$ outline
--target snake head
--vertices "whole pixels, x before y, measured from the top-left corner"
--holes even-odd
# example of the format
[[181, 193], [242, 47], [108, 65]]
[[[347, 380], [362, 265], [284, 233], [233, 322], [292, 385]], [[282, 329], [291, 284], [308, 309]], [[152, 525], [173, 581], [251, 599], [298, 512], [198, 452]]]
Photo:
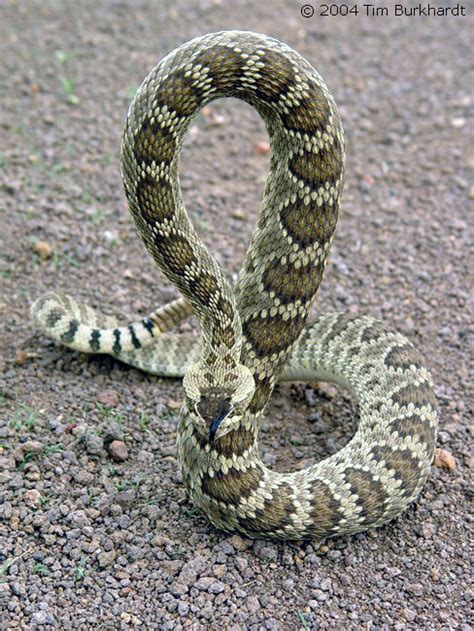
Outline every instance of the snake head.
[[255, 384], [251, 371], [246, 367], [240, 364], [233, 370], [231, 375], [225, 373], [217, 384], [215, 379], [211, 384], [207, 374], [198, 363], [186, 373], [183, 382], [188, 411], [199, 432], [211, 442], [218, 439], [239, 426], [255, 390]]
[[224, 420], [228, 417], [235, 411], [227, 392], [218, 390], [212, 390], [201, 395], [200, 400], [194, 405], [194, 410], [197, 415], [203, 422], [206, 428], [209, 432], [209, 441], [214, 441], [218, 430]]

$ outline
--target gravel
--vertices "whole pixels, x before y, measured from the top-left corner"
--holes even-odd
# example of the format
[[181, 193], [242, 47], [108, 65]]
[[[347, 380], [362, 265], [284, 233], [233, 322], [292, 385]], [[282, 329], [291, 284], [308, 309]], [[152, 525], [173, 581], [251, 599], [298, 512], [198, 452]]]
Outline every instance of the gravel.
[[[0, 134], [0, 272], [0, 629], [143, 629], [260, 631], [266, 629], [469, 630], [469, 586], [468, 514], [470, 413], [468, 346], [473, 323], [468, 308], [470, 292], [469, 231], [472, 208], [472, 96], [469, 91], [472, 18], [301, 18], [299, 5], [278, 0], [257, 5], [237, 0], [230, 7], [218, 0], [179, 0], [173, 3], [113, 2], [4, 3], [0, 27], [2, 108]], [[434, 467], [419, 501], [390, 526], [353, 537], [298, 545], [252, 540], [214, 530], [186, 500], [174, 446], [182, 388], [178, 382], [148, 376], [106, 357], [88, 357], [57, 346], [35, 331], [28, 317], [28, 304], [46, 290], [68, 291], [87, 303], [125, 318], [143, 314], [177, 296], [145, 254], [126, 210], [117, 160], [122, 126], [133, 91], [158, 59], [180, 43], [204, 32], [236, 27], [265, 32], [288, 42], [314, 63], [328, 83], [340, 107], [347, 136], [347, 179], [342, 214], [316, 309], [369, 314], [391, 323], [422, 349], [433, 372], [439, 402], [444, 468]], [[229, 99], [211, 105], [192, 125], [185, 144], [181, 172], [184, 199], [200, 233], [229, 275], [238, 273], [253, 228], [268, 162], [267, 137], [262, 122], [250, 107]], [[283, 384], [275, 390], [261, 432], [263, 460], [278, 471], [301, 468], [343, 447], [355, 431], [357, 408], [351, 397], [331, 385]]]

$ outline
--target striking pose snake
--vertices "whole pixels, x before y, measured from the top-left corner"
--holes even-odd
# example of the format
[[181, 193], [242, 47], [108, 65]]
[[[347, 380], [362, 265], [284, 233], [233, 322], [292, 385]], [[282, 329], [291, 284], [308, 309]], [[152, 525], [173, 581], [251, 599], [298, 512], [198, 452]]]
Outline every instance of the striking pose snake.
[[[311, 324], [304, 326], [323, 273], [337, 220], [344, 175], [343, 131], [334, 100], [318, 73], [295, 51], [272, 38], [249, 32], [230, 31], [206, 35], [188, 42], [164, 58], [145, 79], [130, 107], [122, 141], [122, 174], [131, 213], [148, 252], [184, 296], [138, 322], [121, 327], [115, 318], [106, 316], [63, 295], [45, 294], [31, 308], [37, 323], [49, 336], [82, 352], [107, 353], [153, 374], [183, 377], [184, 397], [178, 430], [178, 454], [188, 495], [216, 527], [250, 536], [283, 539], [322, 538], [356, 532], [384, 524], [405, 509], [418, 495], [432, 462], [437, 430], [436, 402], [429, 373], [409, 341], [371, 318], [344, 314], [318, 315]], [[237, 97], [253, 105], [267, 124], [271, 147], [269, 172], [256, 229], [235, 286], [231, 287], [191, 224], [182, 201], [178, 172], [181, 143], [190, 123], [204, 105], [218, 97]], [[360, 414], [358, 430], [341, 451], [303, 470], [281, 474], [268, 469], [259, 458], [257, 436], [263, 410], [278, 379], [331, 381], [348, 388], [356, 395]], [[192, 313], [198, 317], [203, 335], [197, 344], [166, 332]]]

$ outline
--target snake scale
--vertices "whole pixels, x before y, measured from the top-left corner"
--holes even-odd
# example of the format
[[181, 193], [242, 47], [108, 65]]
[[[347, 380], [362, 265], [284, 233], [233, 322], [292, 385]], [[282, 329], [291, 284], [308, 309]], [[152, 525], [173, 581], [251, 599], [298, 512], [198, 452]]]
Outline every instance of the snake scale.
[[[269, 37], [251, 32], [231, 31], [205, 35], [183, 45], [165, 57], [144, 80], [130, 107], [122, 140], [122, 175], [132, 217], [148, 251], [183, 296], [133, 324], [122, 327], [114, 317], [103, 315], [65, 295], [45, 294], [31, 308], [38, 326], [51, 337], [72, 348], [83, 352], [106, 353], [153, 374], [183, 377], [184, 398], [178, 428], [178, 456], [188, 496], [216, 527], [254, 537], [295, 540], [349, 534], [382, 525], [397, 516], [417, 497], [432, 464], [437, 428], [436, 403], [430, 375], [419, 355], [407, 339], [371, 318], [344, 314], [318, 315], [310, 325], [304, 325], [320, 283], [337, 220], [343, 185], [345, 156], [343, 133], [337, 107], [323, 80], [307, 61], [289, 47]], [[267, 126], [271, 150], [269, 169], [261, 210], [241, 271], [233, 288], [194, 230], [183, 205], [178, 175], [181, 144], [191, 122], [205, 104], [219, 97], [238, 97], [255, 107]], [[356, 433], [341, 451], [303, 470], [283, 474], [269, 470], [260, 460], [257, 438], [263, 410], [278, 379], [332, 381], [353, 391], [358, 402], [360, 418]], [[196, 343], [169, 333], [174, 326], [193, 313], [198, 317], [202, 335]]]

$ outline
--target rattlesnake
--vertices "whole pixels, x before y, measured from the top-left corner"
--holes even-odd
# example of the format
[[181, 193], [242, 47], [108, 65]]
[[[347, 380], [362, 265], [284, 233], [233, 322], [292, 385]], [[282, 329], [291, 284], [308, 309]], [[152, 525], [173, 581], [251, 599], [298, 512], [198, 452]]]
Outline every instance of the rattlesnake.
[[[122, 174], [132, 216], [147, 249], [183, 297], [129, 326], [120, 327], [116, 319], [100, 314], [64, 295], [46, 294], [31, 307], [38, 326], [55, 339], [79, 351], [111, 354], [121, 360], [155, 374], [184, 377], [184, 398], [178, 429], [178, 455], [188, 495], [216, 527], [256, 537], [283, 539], [322, 538], [361, 531], [385, 523], [399, 514], [418, 495], [432, 462], [437, 428], [436, 402], [429, 373], [407, 339], [371, 318], [342, 314], [320, 315], [305, 328], [306, 319], [321, 280], [336, 224], [343, 184], [344, 162], [343, 132], [335, 103], [320, 75], [295, 51], [274, 39], [250, 32], [229, 31], [205, 35], [186, 43], [164, 58], [147, 76], [130, 106], [122, 142]], [[260, 214], [244, 263], [233, 289], [193, 229], [182, 202], [178, 176], [179, 157], [184, 134], [201, 108], [214, 98], [235, 96], [253, 105], [266, 122], [271, 144], [270, 167]], [[361, 418], [354, 437], [341, 451], [303, 470], [281, 474], [267, 469], [259, 457], [257, 435], [264, 408], [278, 378], [333, 381], [354, 391]], [[192, 313], [199, 317], [202, 339], [194, 344], [166, 332]]]

